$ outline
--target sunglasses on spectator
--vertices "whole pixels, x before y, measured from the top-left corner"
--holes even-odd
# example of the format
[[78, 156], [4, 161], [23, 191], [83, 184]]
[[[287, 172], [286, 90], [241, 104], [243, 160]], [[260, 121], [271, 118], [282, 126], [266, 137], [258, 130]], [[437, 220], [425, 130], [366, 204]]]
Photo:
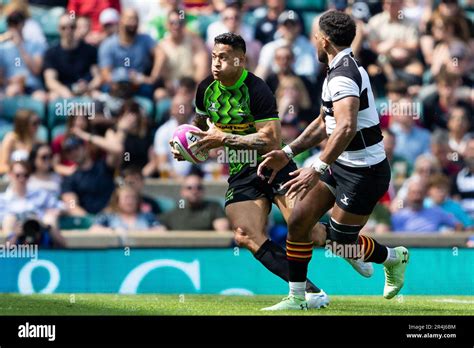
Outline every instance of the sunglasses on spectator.
[[29, 176], [29, 174], [24, 172], [18, 173], [20, 172], [15, 172], [17, 173], [13, 173], [14, 175], [17, 179], [24, 178], [28, 178]]
[[170, 20], [169, 23], [170, 25], [174, 25], [183, 26], [184, 24], [185, 23], [181, 20]]
[[195, 189], [199, 191], [202, 191], [204, 187], [202, 186], [204, 185], [190, 185], [186, 187], [187, 190], [191, 190]]

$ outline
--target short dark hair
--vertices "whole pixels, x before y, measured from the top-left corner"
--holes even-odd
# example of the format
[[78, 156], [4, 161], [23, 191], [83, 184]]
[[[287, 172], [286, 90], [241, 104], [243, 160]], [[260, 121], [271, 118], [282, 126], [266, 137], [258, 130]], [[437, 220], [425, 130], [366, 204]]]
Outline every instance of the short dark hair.
[[128, 176], [138, 175], [139, 176], [142, 178], [143, 178], [143, 174], [141, 168], [135, 165], [131, 165], [126, 167], [122, 170], [121, 176], [124, 178]]
[[242, 50], [244, 54], [245, 52], [246, 54], [246, 45], [245, 41], [241, 36], [234, 33], [225, 33], [217, 36], [214, 40], [215, 44], [220, 44], [227, 45], [231, 46], [234, 50], [237, 49]]
[[353, 19], [349, 15], [339, 11], [332, 10], [327, 12], [322, 15], [319, 21], [319, 25], [320, 29], [328, 36], [330, 41], [336, 45], [342, 47], [346, 47], [350, 46], [355, 36], [356, 32], [356, 25]]

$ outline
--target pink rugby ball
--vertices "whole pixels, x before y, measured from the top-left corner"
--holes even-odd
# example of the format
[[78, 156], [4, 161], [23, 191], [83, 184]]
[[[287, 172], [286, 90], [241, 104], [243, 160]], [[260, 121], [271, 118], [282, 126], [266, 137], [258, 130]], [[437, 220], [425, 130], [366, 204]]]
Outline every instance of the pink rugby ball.
[[208, 159], [208, 154], [202, 151], [198, 153], [195, 152], [195, 149], [190, 149], [189, 146], [201, 139], [200, 137], [195, 135], [190, 132], [193, 131], [201, 131], [198, 127], [188, 124], [184, 124], [176, 128], [173, 135], [173, 144], [176, 150], [178, 150], [184, 159], [195, 164], [201, 163]]

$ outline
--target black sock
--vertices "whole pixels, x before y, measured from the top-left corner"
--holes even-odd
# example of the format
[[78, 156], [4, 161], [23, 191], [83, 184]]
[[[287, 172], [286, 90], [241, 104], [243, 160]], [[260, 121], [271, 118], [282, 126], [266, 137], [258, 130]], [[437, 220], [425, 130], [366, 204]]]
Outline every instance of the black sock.
[[[255, 258], [261, 262], [267, 269], [287, 282], [289, 281], [289, 266], [287, 258], [285, 249], [268, 239], [266, 240], [255, 254]], [[316, 293], [320, 291], [318, 287], [307, 278], [306, 288], [306, 292]]]
[[359, 235], [358, 242], [363, 248], [363, 262], [372, 262], [380, 264], [384, 262], [387, 259], [388, 253], [387, 247], [384, 246], [378, 243], [377, 241], [370, 237], [362, 235]]
[[286, 244], [286, 255], [288, 260], [289, 270], [289, 282], [303, 282], [307, 279], [307, 275], [308, 265], [312, 257], [313, 247], [313, 242], [299, 242], [291, 241], [287, 239]]

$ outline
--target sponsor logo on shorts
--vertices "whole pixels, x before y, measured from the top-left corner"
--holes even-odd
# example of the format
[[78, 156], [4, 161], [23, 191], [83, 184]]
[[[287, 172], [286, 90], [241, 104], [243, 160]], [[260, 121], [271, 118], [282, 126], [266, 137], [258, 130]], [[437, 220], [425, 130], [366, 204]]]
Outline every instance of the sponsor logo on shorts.
[[341, 203], [345, 204], [343, 205], [347, 205], [349, 204], [348, 200], [349, 202], [349, 197], [345, 196], [347, 195], [343, 193], [343, 198], [340, 199]]
[[230, 190], [229, 188], [226, 194], [225, 199], [226, 202], [232, 200], [233, 198], [233, 193], [234, 189], [232, 187]]

